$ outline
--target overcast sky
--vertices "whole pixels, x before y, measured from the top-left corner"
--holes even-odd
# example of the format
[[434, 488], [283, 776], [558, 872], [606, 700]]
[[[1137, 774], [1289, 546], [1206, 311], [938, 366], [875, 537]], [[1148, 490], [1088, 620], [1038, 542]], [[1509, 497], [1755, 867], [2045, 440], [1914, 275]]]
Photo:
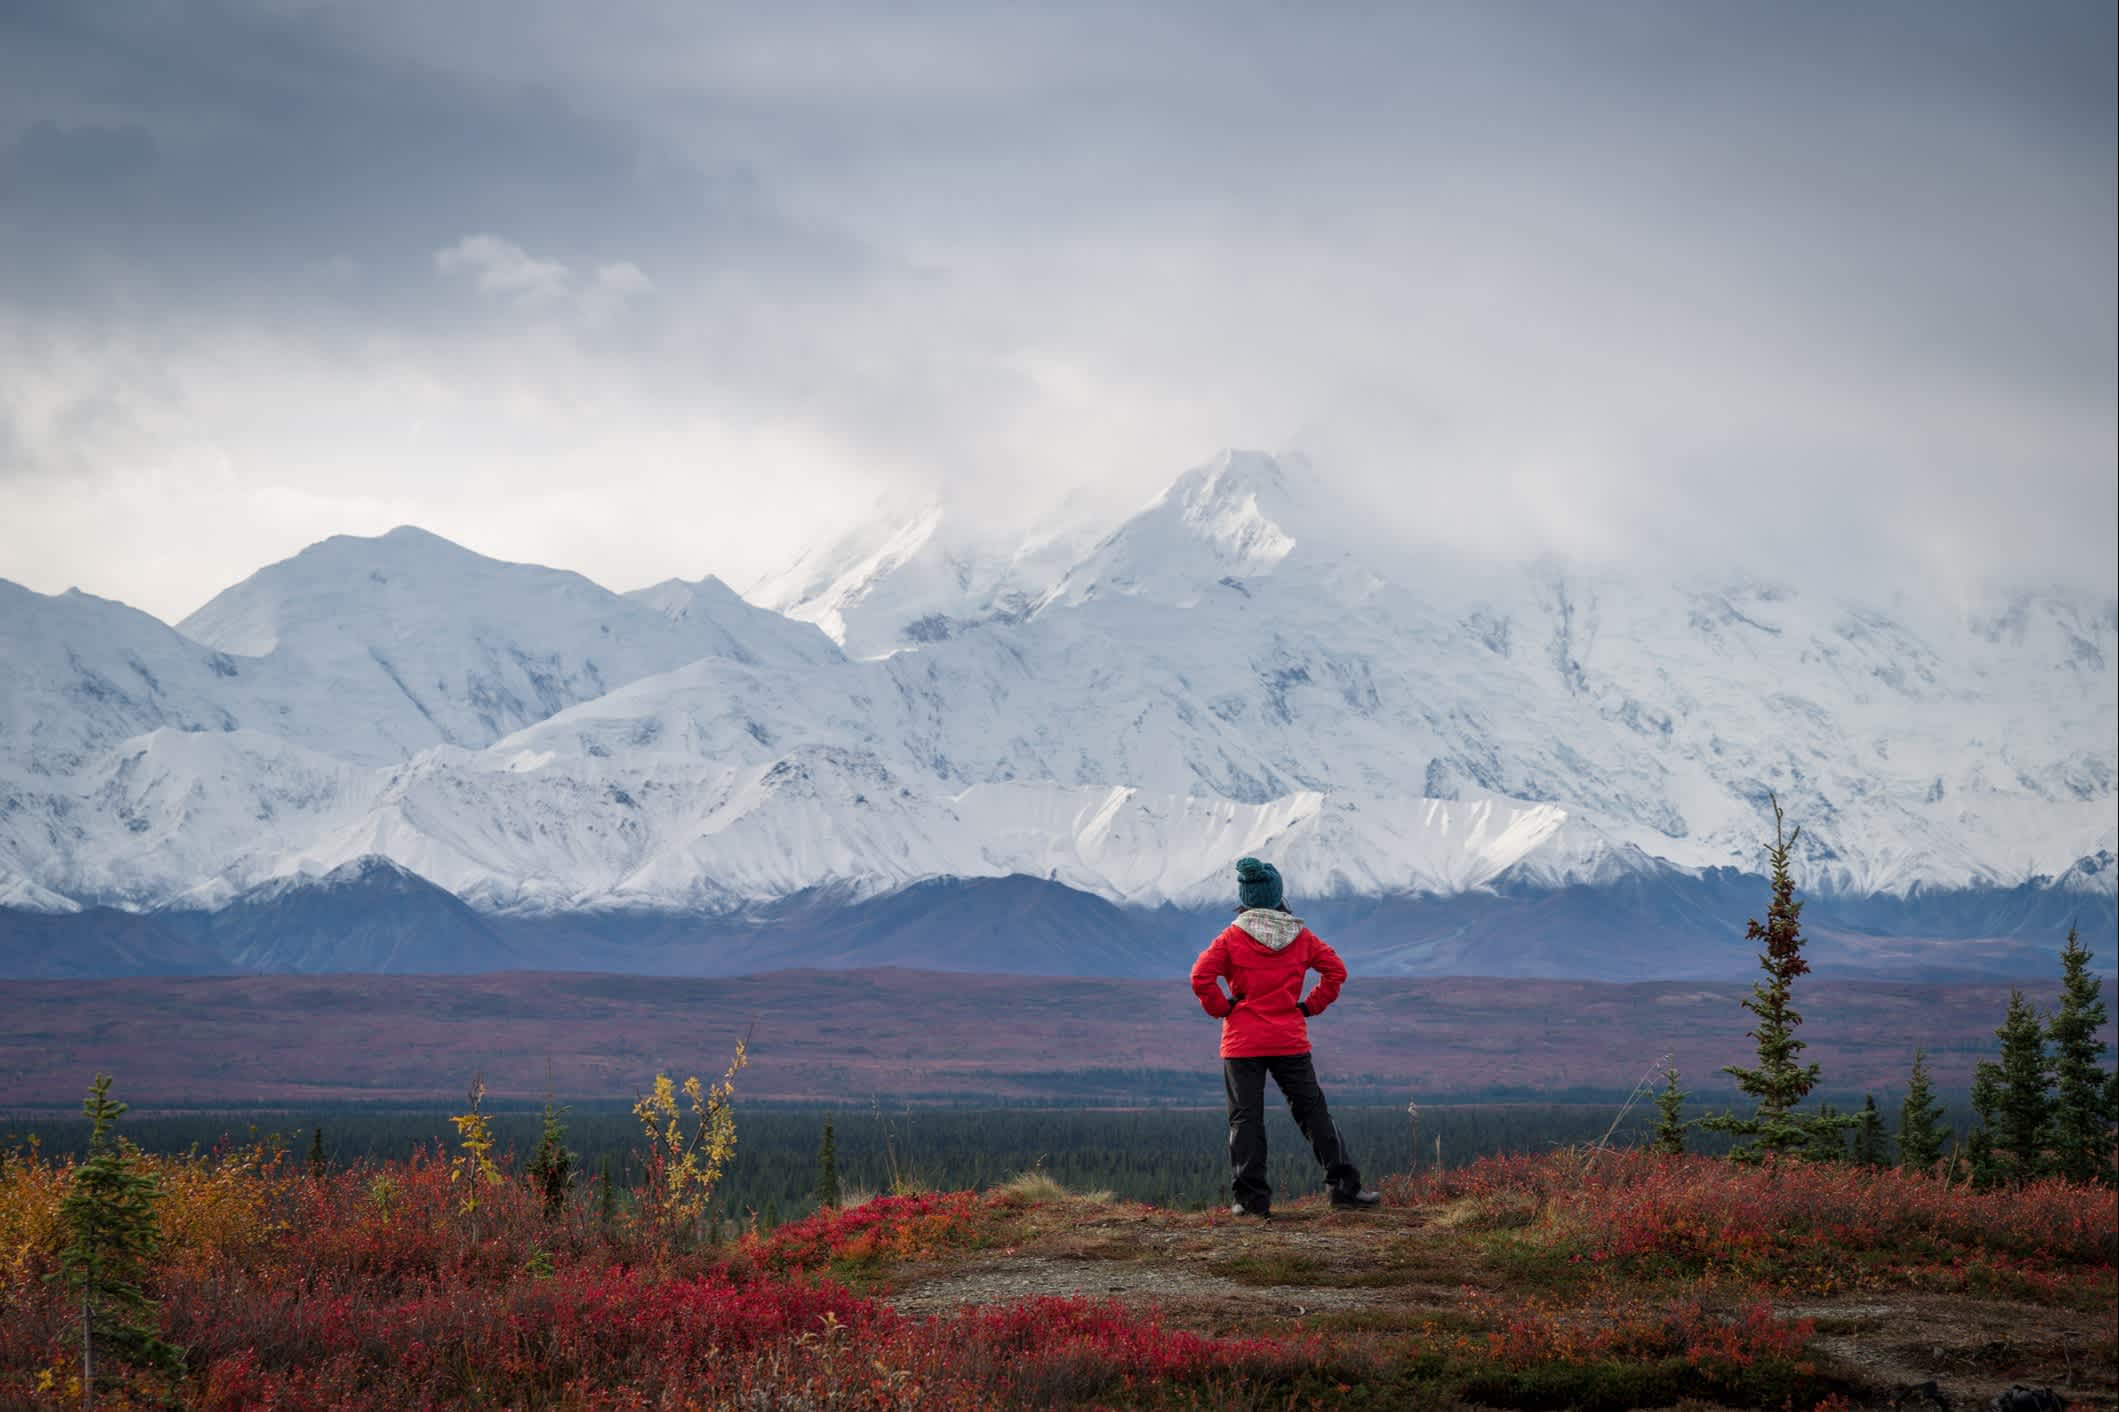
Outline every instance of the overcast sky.
[[657, 4], [0, 0], [0, 574], [47, 592], [78, 585], [175, 619], [251, 570], [326, 535], [416, 522], [487, 553], [573, 567], [617, 588], [713, 572], [741, 585], [890, 497], [940, 493], [965, 523], [1003, 529], [1084, 486], [1092, 508], [1123, 507], [1224, 445], [1307, 449], [1334, 489], [1407, 537], [1513, 554], [1555, 551], [1656, 570], [1733, 562], [1891, 585], [2068, 580], [2107, 590], [2115, 580], [2114, 6], [2107, 0], [2031, 3], [1137, 4]]

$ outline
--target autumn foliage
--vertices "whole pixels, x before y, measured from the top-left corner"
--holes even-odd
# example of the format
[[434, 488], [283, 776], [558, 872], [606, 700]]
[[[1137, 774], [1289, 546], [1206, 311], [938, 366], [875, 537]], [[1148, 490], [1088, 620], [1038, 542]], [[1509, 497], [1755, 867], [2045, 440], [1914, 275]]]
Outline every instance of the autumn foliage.
[[[885, 1199], [702, 1251], [670, 1240], [664, 1222], [643, 1217], [606, 1231], [586, 1208], [555, 1224], [526, 1180], [487, 1187], [472, 1214], [445, 1153], [315, 1175], [285, 1152], [267, 1145], [187, 1158], [138, 1157], [162, 1181], [166, 1256], [157, 1284], [166, 1338], [186, 1351], [185, 1372], [175, 1384], [142, 1373], [99, 1397], [99, 1406], [149, 1405], [163, 1395], [206, 1408], [387, 1408], [456, 1403], [579, 1407], [775, 1405], [806, 1397], [818, 1406], [958, 1408], [1115, 1396], [1118, 1389], [1199, 1388], [1285, 1357], [1276, 1343], [1206, 1339], [1111, 1305], [1051, 1299], [935, 1320], [911, 1318], [851, 1291], [829, 1273], [979, 1240], [1010, 1212], [1005, 1203], [969, 1194]], [[0, 1177], [0, 1403], [62, 1406], [78, 1401], [78, 1376], [65, 1297], [45, 1283], [59, 1252], [56, 1209], [68, 1185], [68, 1167], [18, 1150]]]
[[[161, 1253], [154, 1281], [164, 1339], [184, 1351], [181, 1371], [99, 1381], [99, 1406], [326, 1409], [466, 1405], [585, 1408], [794, 1406], [880, 1408], [1103, 1406], [1296, 1407], [1462, 1398], [1498, 1405], [1611, 1405], [1699, 1396], [1728, 1405], [1815, 1406], [1838, 1387], [1815, 1349], [1811, 1322], [1778, 1311], [1789, 1298], [1894, 1288], [2001, 1293], [2036, 1304], [2109, 1309], [2119, 1242], [2107, 1192], [2054, 1180], [1993, 1194], [1915, 1174], [1772, 1160], [1753, 1166], [1624, 1150], [1507, 1158], [1385, 1183], [1393, 1203], [1420, 1211], [1416, 1242], [1460, 1241], [1502, 1279], [1464, 1288], [1449, 1318], [1370, 1339], [1282, 1322], [1278, 1337], [1210, 1336], [1137, 1308], [1077, 1299], [1031, 1299], [924, 1317], [898, 1311], [886, 1298], [900, 1272], [1004, 1255], [1032, 1224], [1069, 1219], [1009, 1190], [886, 1197], [714, 1244], [676, 1237], [654, 1205], [627, 1198], [609, 1220], [588, 1192], [551, 1219], [541, 1189], [513, 1169], [468, 1212], [447, 1151], [314, 1173], [298, 1156], [269, 1143], [182, 1157], [136, 1156], [160, 1186]], [[74, 1405], [79, 1371], [65, 1293], [44, 1278], [57, 1268], [70, 1166], [18, 1149], [0, 1170], [0, 1405]], [[1134, 1209], [1150, 1229], [1220, 1219]]]
[[2119, 1255], [2119, 1220], [2107, 1189], [2048, 1179], [2011, 1192], [1982, 1191], [1920, 1173], [1782, 1158], [1751, 1164], [1614, 1149], [1597, 1153], [1493, 1158], [1459, 1170], [1389, 1180], [1384, 1194], [1398, 1201], [1453, 1202], [1530, 1213], [1539, 1248], [1574, 1265], [1758, 1283], [1771, 1293], [1823, 1295], [1853, 1289], [1999, 1290], [2096, 1308], [2110, 1305]]

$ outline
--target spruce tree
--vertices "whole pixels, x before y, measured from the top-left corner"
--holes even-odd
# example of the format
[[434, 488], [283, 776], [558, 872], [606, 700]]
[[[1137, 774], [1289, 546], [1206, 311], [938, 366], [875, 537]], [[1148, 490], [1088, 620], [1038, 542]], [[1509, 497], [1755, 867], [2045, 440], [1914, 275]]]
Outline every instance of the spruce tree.
[[313, 1130], [312, 1142], [309, 1151], [307, 1161], [309, 1177], [321, 1180], [328, 1172], [328, 1163], [323, 1142], [321, 1127], [317, 1126]]
[[[1989, 1130], [1983, 1125], [1973, 1129], [1965, 1138], [1962, 1145], [1963, 1161], [1962, 1172], [1974, 1188], [1985, 1189], [1998, 1185], [2000, 1178]], [[1980, 1090], [1975, 1078], [1973, 1101], [1975, 1113], [1981, 1112]], [[1952, 1176], [1957, 1176], [1959, 1165], [1953, 1155]]]
[[540, 1140], [527, 1170], [533, 1189], [540, 1197], [543, 1213], [548, 1220], [556, 1220], [564, 1215], [568, 1198], [575, 1179], [574, 1155], [565, 1145], [564, 1107], [555, 1106], [548, 1094], [543, 1110]]
[[817, 1161], [818, 1173], [816, 1192], [817, 1205], [821, 1209], [834, 1209], [840, 1205], [841, 1191], [837, 1166], [834, 1127], [830, 1119], [825, 1120]]
[[1800, 1152], [1808, 1160], [1824, 1162], [1843, 1162], [1848, 1156], [1843, 1128], [1860, 1121], [1840, 1114], [1832, 1104], [1826, 1102], [1820, 1104]]
[[1673, 1067], [1665, 1070], [1665, 1085], [1654, 1098], [1658, 1118], [1652, 1150], [1665, 1155], [1680, 1155], [1685, 1151], [1684, 1132], [1686, 1123], [1682, 1116], [1684, 1101], [1689, 1095], [1679, 1087], [1679, 1071]]
[[2035, 1010], [2019, 990], [2013, 990], [2005, 1019], [1995, 1032], [2001, 1044], [1997, 1061], [1982, 1061], [1976, 1066], [1971, 1098], [1985, 1138], [1980, 1151], [1987, 1161], [1983, 1172], [1975, 1161], [1975, 1178], [1983, 1185], [2018, 1185], [2042, 1174], [2047, 1166], [2045, 1148], [2052, 1106], [2050, 1096], [2051, 1064], [2045, 1048], [2045, 1032]]
[[60, 1270], [50, 1278], [62, 1282], [81, 1313], [83, 1407], [92, 1406], [98, 1357], [170, 1374], [181, 1371], [182, 1352], [159, 1337], [157, 1303], [147, 1290], [161, 1242], [155, 1209], [160, 1193], [155, 1177], [141, 1170], [136, 1150], [116, 1137], [115, 1125], [128, 1106], [108, 1099], [111, 1076], [97, 1074], [82, 1109], [92, 1123], [88, 1154], [75, 1170], [58, 1214], [66, 1242], [60, 1253]]
[[1917, 1048], [1901, 1110], [1898, 1138], [1900, 1165], [1906, 1171], [1931, 1172], [1941, 1159], [1945, 1134], [1940, 1121], [1944, 1109], [1935, 1099], [1925, 1064], [1925, 1051]]
[[607, 1153], [601, 1158], [597, 1180], [598, 1188], [598, 1218], [600, 1225], [607, 1228], [614, 1224], [617, 1216], [617, 1196], [613, 1178], [611, 1159]]
[[2101, 995], [2101, 980], [2089, 971], [2090, 955], [2071, 924], [2062, 955], [2063, 983], [2060, 1003], [2047, 1028], [2052, 1046], [2051, 1064], [2055, 1087], [2050, 1116], [2054, 1172], [2070, 1180], [2113, 1182], [2114, 1122], [2119, 1118], [2109, 1101], [2112, 1079], [2100, 1062], [2107, 1047], [2100, 1034], [2108, 1013]]
[[1853, 1161], [1873, 1169], [1887, 1165], [1886, 1136], [1883, 1122], [1873, 1094], [1865, 1095], [1864, 1105], [1858, 1116], [1858, 1125], [1854, 1130]]
[[1726, 1112], [1701, 1120], [1700, 1127], [1752, 1139], [1733, 1148], [1730, 1157], [1741, 1160], [1819, 1150], [1828, 1136], [1836, 1141], [1839, 1130], [1854, 1123], [1850, 1118], [1797, 1112], [1797, 1107], [1820, 1080], [1820, 1066], [1797, 1062], [1805, 1044], [1795, 1033], [1802, 1020], [1792, 1003], [1792, 983], [1810, 969], [1802, 953], [1800, 918], [1803, 903], [1796, 898], [1790, 865], [1791, 851], [1802, 830], [1785, 831], [1783, 810], [1776, 799], [1772, 801], [1777, 834], [1769, 853], [1772, 893], [1765, 924], [1750, 918], [1745, 938], [1766, 943], [1759, 959], [1768, 980], [1755, 983], [1743, 1004], [1758, 1020], [1747, 1036], [1757, 1041], [1758, 1068], [1724, 1067], [1742, 1092], [1756, 1100], [1756, 1110], [1748, 1117]]

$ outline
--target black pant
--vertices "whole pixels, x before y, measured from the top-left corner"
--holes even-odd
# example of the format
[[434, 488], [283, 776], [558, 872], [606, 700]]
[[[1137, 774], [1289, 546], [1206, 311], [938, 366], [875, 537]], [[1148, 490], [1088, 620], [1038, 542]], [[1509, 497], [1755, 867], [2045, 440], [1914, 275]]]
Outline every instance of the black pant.
[[1331, 1189], [1349, 1194], [1360, 1189], [1360, 1176], [1349, 1156], [1343, 1138], [1331, 1117], [1309, 1054], [1223, 1059], [1229, 1118], [1229, 1144], [1235, 1202], [1257, 1212], [1270, 1206], [1271, 1188], [1267, 1176], [1267, 1143], [1263, 1114], [1264, 1082], [1269, 1072], [1285, 1097], [1295, 1121], [1309, 1143]]

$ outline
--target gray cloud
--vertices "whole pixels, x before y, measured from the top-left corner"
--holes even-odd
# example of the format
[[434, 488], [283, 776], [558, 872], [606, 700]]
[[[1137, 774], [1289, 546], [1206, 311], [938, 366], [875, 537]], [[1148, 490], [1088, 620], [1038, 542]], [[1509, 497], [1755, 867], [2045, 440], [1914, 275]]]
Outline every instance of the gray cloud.
[[695, 164], [613, 119], [587, 114], [552, 84], [479, 79], [419, 60], [351, 47], [326, 26], [327, 12], [294, 13], [210, 1], [202, 7], [19, 5], [0, 18], [3, 61], [39, 77], [13, 104], [17, 130], [0, 172], [0, 233], [18, 260], [20, 294], [74, 302], [165, 298], [194, 315], [200, 302], [236, 311], [285, 300], [354, 302], [372, 317], [406, 320], [431, 297], [427, 254], [447, 239], [489, 230], [571, 260], [621, 250], [721, 266], [772, 264], [790, 250], [844, 259], [849, 253], [783, 220], [755, 175], [736, 163]]
[[[756, 574], [889, 488], [934, 487], [999, 521], [1086, 485], [1116, 506], [1223, 443], [1303, 444], [1404, 535], [1527, 554], [1544, 549], [1680, 565], [1746, 559], [1883, 582], [2114, 576], [2114, 33], [2110, 6], [1592, 4], [1569, 6], [612, 6], [594, 18], [557, 1], [221, 4], [183, 8], [25, 5], [0, 16], [0, 385], [2, 573], [51, 589], [76, 581], [176, 614], [237, 573], [320, 534], [412, 517], [494, 552], [555, 560], [623, 583], [666, 573]], [[254, 502], [273, 508], [170, 548], [168, 526]]]

